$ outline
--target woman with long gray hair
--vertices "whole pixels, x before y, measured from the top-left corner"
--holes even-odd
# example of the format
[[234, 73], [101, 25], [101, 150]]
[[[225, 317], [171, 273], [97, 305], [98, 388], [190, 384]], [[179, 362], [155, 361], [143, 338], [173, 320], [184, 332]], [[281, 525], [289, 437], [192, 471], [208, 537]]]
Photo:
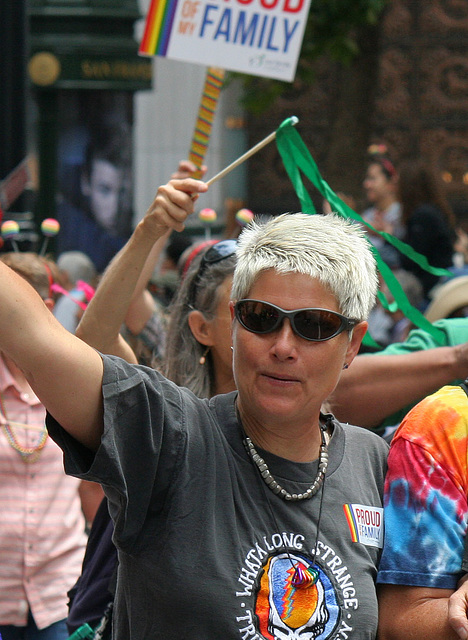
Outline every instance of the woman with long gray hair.
[[188, 387], [198, 397], [210, 397], [216, 394], [229, 392], [236, 389], [232, 374], [232, 357], [231, 350], [229, 300], [233, 273], [236, 261], [236, 240], [223, 240], [207, 247], [203, 243], [202, 250], [192, 257], [199, 247], [192, 249], [187, 259], [190, 263], [177, 294], [170, 308], [170, 318], [166, 342], [165, 364], [163, 368], [165, 376], [180, 386]]

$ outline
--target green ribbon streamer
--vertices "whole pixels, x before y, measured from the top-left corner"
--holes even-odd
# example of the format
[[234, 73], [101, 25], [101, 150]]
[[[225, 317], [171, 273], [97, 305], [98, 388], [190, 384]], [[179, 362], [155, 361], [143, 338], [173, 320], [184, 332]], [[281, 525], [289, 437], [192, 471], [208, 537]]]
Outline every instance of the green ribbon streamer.
[[[444, 275], [453, 276], [450, 272], [444, 269], [436, 268], [429, 265], [426, 258], [412, 249], [409, 245], [385, 232], [377, 231], [357, 213], [341, 200], [322, 177], [315, 162], [309, 152], [302, 139], [293, 126], [295, 119], [289, 118], [282, 122], [276, 132], [276, 144], [283, 161], [284, 166], [290, 178], [304, 213], [313, 214], [317, 213], [310, 197], [302, 181], [301, 172], [309, 179], [319, 192], [330, 204], [333, 211], [344, 217], [353, 219], [382, 236], [392, 245], [430, 273], [440, 276]], [[391, 303], [394, 311], [396, 305], [413, 324], [429, 333], [437, 343], [442, 345], [444, 341], [443, 332], [428, 321], [420, 311], [411, 305], [400, 284], [390, 268], [382, 259], [377, 249], [369, 243], [377, 263], [378, 268], [396, 303]], [[381, 348], [367, 333], [363, 342], [369, 346]], [[379, 294], [378, 296], [384, 307], [389, 308], [384, 296]]]

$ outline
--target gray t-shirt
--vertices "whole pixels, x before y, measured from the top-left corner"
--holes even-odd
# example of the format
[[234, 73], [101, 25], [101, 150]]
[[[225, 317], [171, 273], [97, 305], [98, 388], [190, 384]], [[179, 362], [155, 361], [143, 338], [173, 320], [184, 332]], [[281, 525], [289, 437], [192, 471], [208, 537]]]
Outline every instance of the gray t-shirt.
[[[71, 438], [48, 416], [49, 433], [65, 451], [66, 472], [103, 483], [115, 525], [114, 541], [119, 551], [119, 571], [114, 614], [114, 640], [217, 640], [302, 639], [370, 639], [376, 636], [377, 612], [375, 580], [383, 530], [381, 506], [388, 445], [369, 431], [335, 422], [329, 449], [329, 464], [324, 487], [312, 499], [295, 503], [282, 501], [265, 486], [244, 447], [242, 431], [235, 412], [235, 392], [204, 401], [168, 381], [152, 369], [131, 365], [111, 356], [104, 356], [103, 390], [105, 427], [100, 448], [94, 455]], [[290, 492], [306, 491], [317, 474], [317, 461], [297, 464], [260, 450], [275, 478]], [[315, 546], [319, 580], [313, 587], [296, 589], [290, 585], [294, 567], [311, 565]], [[322, 513], [318, 535], [317, 522], [321, 505]]]

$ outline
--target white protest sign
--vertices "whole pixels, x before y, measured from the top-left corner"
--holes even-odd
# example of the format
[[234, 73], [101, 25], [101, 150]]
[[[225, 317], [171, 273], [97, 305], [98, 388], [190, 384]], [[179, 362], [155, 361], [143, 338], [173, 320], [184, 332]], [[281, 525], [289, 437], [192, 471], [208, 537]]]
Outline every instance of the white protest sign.
[[311, 0], [153, 0], [148, 16], [140, 51], [144, 55], [162, 55], [172, 59], [217, 67], [238, 72], [289, 81], [294, 79]]

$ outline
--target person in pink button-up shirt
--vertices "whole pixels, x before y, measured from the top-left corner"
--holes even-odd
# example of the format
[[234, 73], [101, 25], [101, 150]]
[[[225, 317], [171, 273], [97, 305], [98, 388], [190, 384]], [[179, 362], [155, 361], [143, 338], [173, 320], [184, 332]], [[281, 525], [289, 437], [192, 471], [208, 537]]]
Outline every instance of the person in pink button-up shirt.
[[[64, 620], [67, 615], [67, 593], [79, 576], [87, 538], [85, 531], [85, 519], [80, 498], [81, 482], [64, 474], [62, 451], [48, 436], [45, 427], [45, 409], [29, 385], [22, 371], [4, 354], [0, 354], [0, 618], [0, 633], [3, 640], [14, 640], [22, 638], [46, 640], [61, 640], [69, 637]], [[49, 298], [49, 277], [51, 270], [45, 266], [44, 259], [32, 253], [3, 254], [0, 258], [31, 283], [50, 307], [52, 302]]]

